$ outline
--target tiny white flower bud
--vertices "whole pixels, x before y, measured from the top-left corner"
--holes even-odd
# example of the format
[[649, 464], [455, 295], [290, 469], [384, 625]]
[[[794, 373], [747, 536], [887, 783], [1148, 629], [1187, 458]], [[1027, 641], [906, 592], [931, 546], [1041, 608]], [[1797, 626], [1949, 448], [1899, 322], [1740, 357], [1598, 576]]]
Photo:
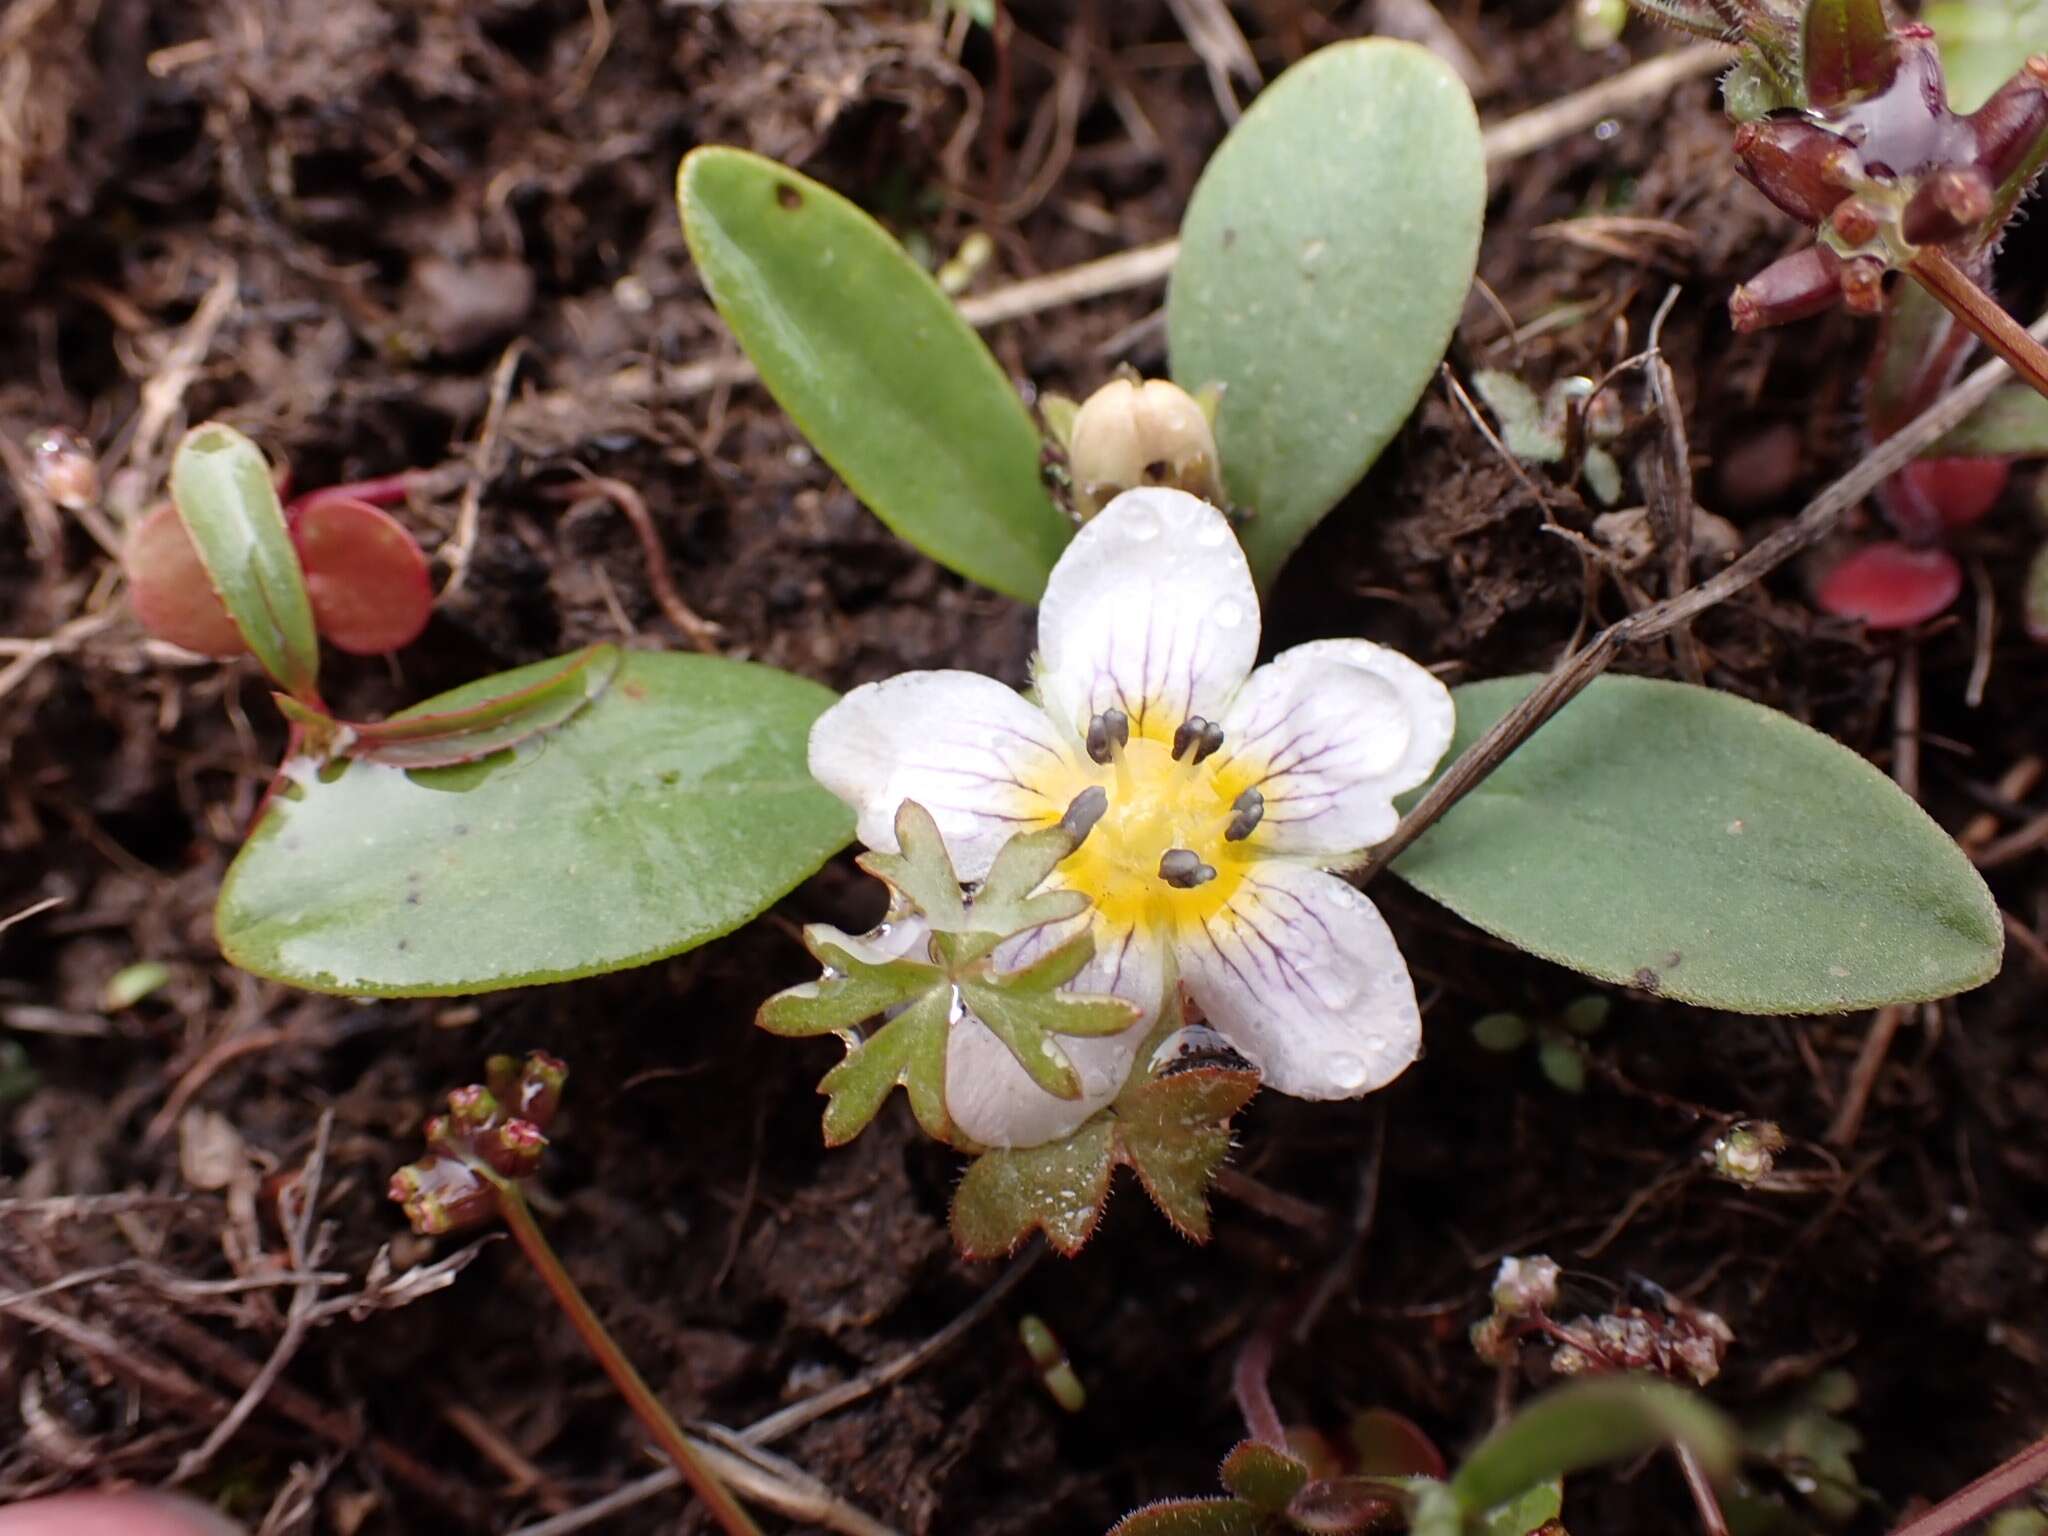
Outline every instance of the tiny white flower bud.
[[1144, 486], [1165, 486], [1189, 492], [1219, 506], [1223, 500], [1217, 451], [1211, 423], [1199, 402], [1170, 381], [1116, 379], [1103, 386], [1081, 404], [1073, 418], [1068, 447], [1077, 508], [1084, 518], [1092, 517], [1119, 493]]
[[1717, 1140], [1707, 1154], [1707, 1159], [1718, 1177], [1746, 1187], [1754, 1187], [1774, 1170], [1776, 1155], [1784, 1149], [1786, 1142], [1782, 1130], [1772, 1121], [1737, 1123]]
[[1506, 1317], [1521, 1317], [1553, 1307], [1558, 1298], [1559, 1266], [1547, 1256], [1536, 1255], [1525, 1258], [1508, 1256], [1502, 1260], [1493, 1285], [1492, 1299], [1497, 1314]]

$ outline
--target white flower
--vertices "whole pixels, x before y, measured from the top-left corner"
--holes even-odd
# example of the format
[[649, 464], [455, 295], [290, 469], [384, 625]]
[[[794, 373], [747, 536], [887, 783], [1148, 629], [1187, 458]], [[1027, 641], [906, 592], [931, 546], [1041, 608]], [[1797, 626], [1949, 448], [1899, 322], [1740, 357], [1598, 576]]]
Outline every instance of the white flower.
[[[1137, 1026], [1113, 1037], [1061, 1042], [1084, 1082], [1079, 1100], [1061, 1100], [1036, 1087], [993, 1033], [969, 1015], [956, 1026], [948, 1045], [947, 1111], [967, 1135], [988, 1146], [1029, 1146], [1064, 1136], [1117, 1095], [1174, 976], [1219, 1033], [1258, 1067], [1266, 1085], [1306, 1099], [1355, 1097], [1388, 1083], [1418, 1055], [1421, 1020], [1408, 970], [1378, 910], [1337, 874], [1397, 826], [1394, 797], [1425, 782], [1452, 738], [1453, 701], [1437, 678], [1397, 653], [1358, 639], [1298, 645], [1253, 671], [1260, 630], [1258, 601], [1246, 560], [1223, 515], [1194, 495], [1150, 487], [1122, 494], [1078, 533], [1055, 567], [1040, 606], [1036, 704], [993, 679], [957, 670], [912, 673], [855, 689], [817, 721], [810, 738], [811, 772], [857, 811], [857, 836], [870, 847], [893, 851], [896, 809], [913, 799], [933, 814], [961, 879], [980, 880], [1009, 836], [1059, 821], [1082, 791], [1101, 786], [1108, 809], [1051, 880], [1089, 895], [1097, 956], [1072, 987], [1124, 996], [1146, 1011]], [[1026, 935], [1014, 963], [1074, 930]]]

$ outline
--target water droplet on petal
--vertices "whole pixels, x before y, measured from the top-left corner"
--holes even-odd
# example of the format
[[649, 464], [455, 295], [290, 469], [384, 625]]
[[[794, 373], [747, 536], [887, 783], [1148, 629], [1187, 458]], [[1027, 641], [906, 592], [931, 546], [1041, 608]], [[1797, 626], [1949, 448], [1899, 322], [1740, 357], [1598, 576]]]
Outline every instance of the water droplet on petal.
[[1161, 530], [1157, 515], [1149, 509], [1141, 508], [1130, 511], [1124, 518], [1125, 533], [1134, 542], [1150, 542], [1158, 536]]
[[1225, 629], [1234, 629], [1244, 621], [1244, 611], [1240, 604], [1231, 600], [1225, 600], [1217, 605], [1213, 614], [1213, 620], [1218, 627]]
[[1332, 1080], [1341, 1088], [1348, 1090], [1360, 1087], [1366, 1081], [1367, 1073], [1364, 1061], [1355, 1055], [1344, 1053], [1331, 1058], [1330, 1069]]
[[1230, 530], [1221, 517], [1204, 518], [1196, 536], [1196, 541], [1200, 546], [1212, 548], [1223, 544], [1229, 536]]

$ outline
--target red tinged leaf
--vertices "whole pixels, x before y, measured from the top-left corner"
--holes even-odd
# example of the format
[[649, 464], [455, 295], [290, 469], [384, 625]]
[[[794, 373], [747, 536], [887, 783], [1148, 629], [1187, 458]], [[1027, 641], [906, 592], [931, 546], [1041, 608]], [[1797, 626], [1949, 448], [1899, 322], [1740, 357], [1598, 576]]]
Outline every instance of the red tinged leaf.
[[1981, 519], [2001, 499], [2011, 475], [2008, 461], [1995, 458], [1951, 457], [1922, 459], [1908, 466], [1899, 476], [1904, 493], [1931, 511], [1941, 527], [1952, 531], [1968, 527]]
[[1863, 620], [1873, 631], [1910, 628], [1947, 610], [1961, 590], [1962, 572], [1954, 557], [1940, 548], [1916, 549], [1894, 541], [1866, 546], [1840, 563], [1820, 582], [1815, 595], [1818, 606], [1833, 616]]
[[324, 638], [339, 650], [360, 655], [382, 654], [399, 649], [419, 636], [432, 613], [433, 593], [426, 558], [411, 534], [385, 512], [361, 499], [315, 495], [294, 504], [291, 533], [300, 558], [317, 627]]
[[154, 637], [202, 655], [225, 658], [246, 654], [249, 646], [214, 588], [194, 542], [172, 503], [163, 503], [132, 528], [123, 551], [123, 565], [130, 585], [129, 602], [140, 624]]
[[1898, 70], [1899, 56], [1882, 0], [1809, 0], [1803, 21], [1801, 40], [1802, 67], [1810, 105], [1823, 110], [1875, 95], [1890, 85]]

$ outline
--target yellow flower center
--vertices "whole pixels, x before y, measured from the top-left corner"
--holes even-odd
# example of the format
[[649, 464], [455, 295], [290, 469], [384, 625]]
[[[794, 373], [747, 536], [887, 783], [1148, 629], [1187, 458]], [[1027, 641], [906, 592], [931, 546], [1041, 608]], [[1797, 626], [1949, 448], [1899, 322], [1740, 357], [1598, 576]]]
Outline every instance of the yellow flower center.
[[[1095, 784], [1107, 792], [1107, 809], [1075, 853], [1060, 865], [1059, 878], [1090, 897], [1102, 919], [1118, 931], [1137, 924], [1156, 929], [1195, 927], [1228, 905], [1251, 861], [1250, 838], [1232, 840], [1225, 835], [1237, 814], [1236, 802], [1252, 782], [1240, 765], [1174, 759], [1170, 741], [1134, 732], [1106, 764], [1078, 763], [1061, 804]], [[1199, 879], [1171, 880], [1162, 874], [1162, 863], [1175, 854], [1170, 870], [1196, 865]]]

